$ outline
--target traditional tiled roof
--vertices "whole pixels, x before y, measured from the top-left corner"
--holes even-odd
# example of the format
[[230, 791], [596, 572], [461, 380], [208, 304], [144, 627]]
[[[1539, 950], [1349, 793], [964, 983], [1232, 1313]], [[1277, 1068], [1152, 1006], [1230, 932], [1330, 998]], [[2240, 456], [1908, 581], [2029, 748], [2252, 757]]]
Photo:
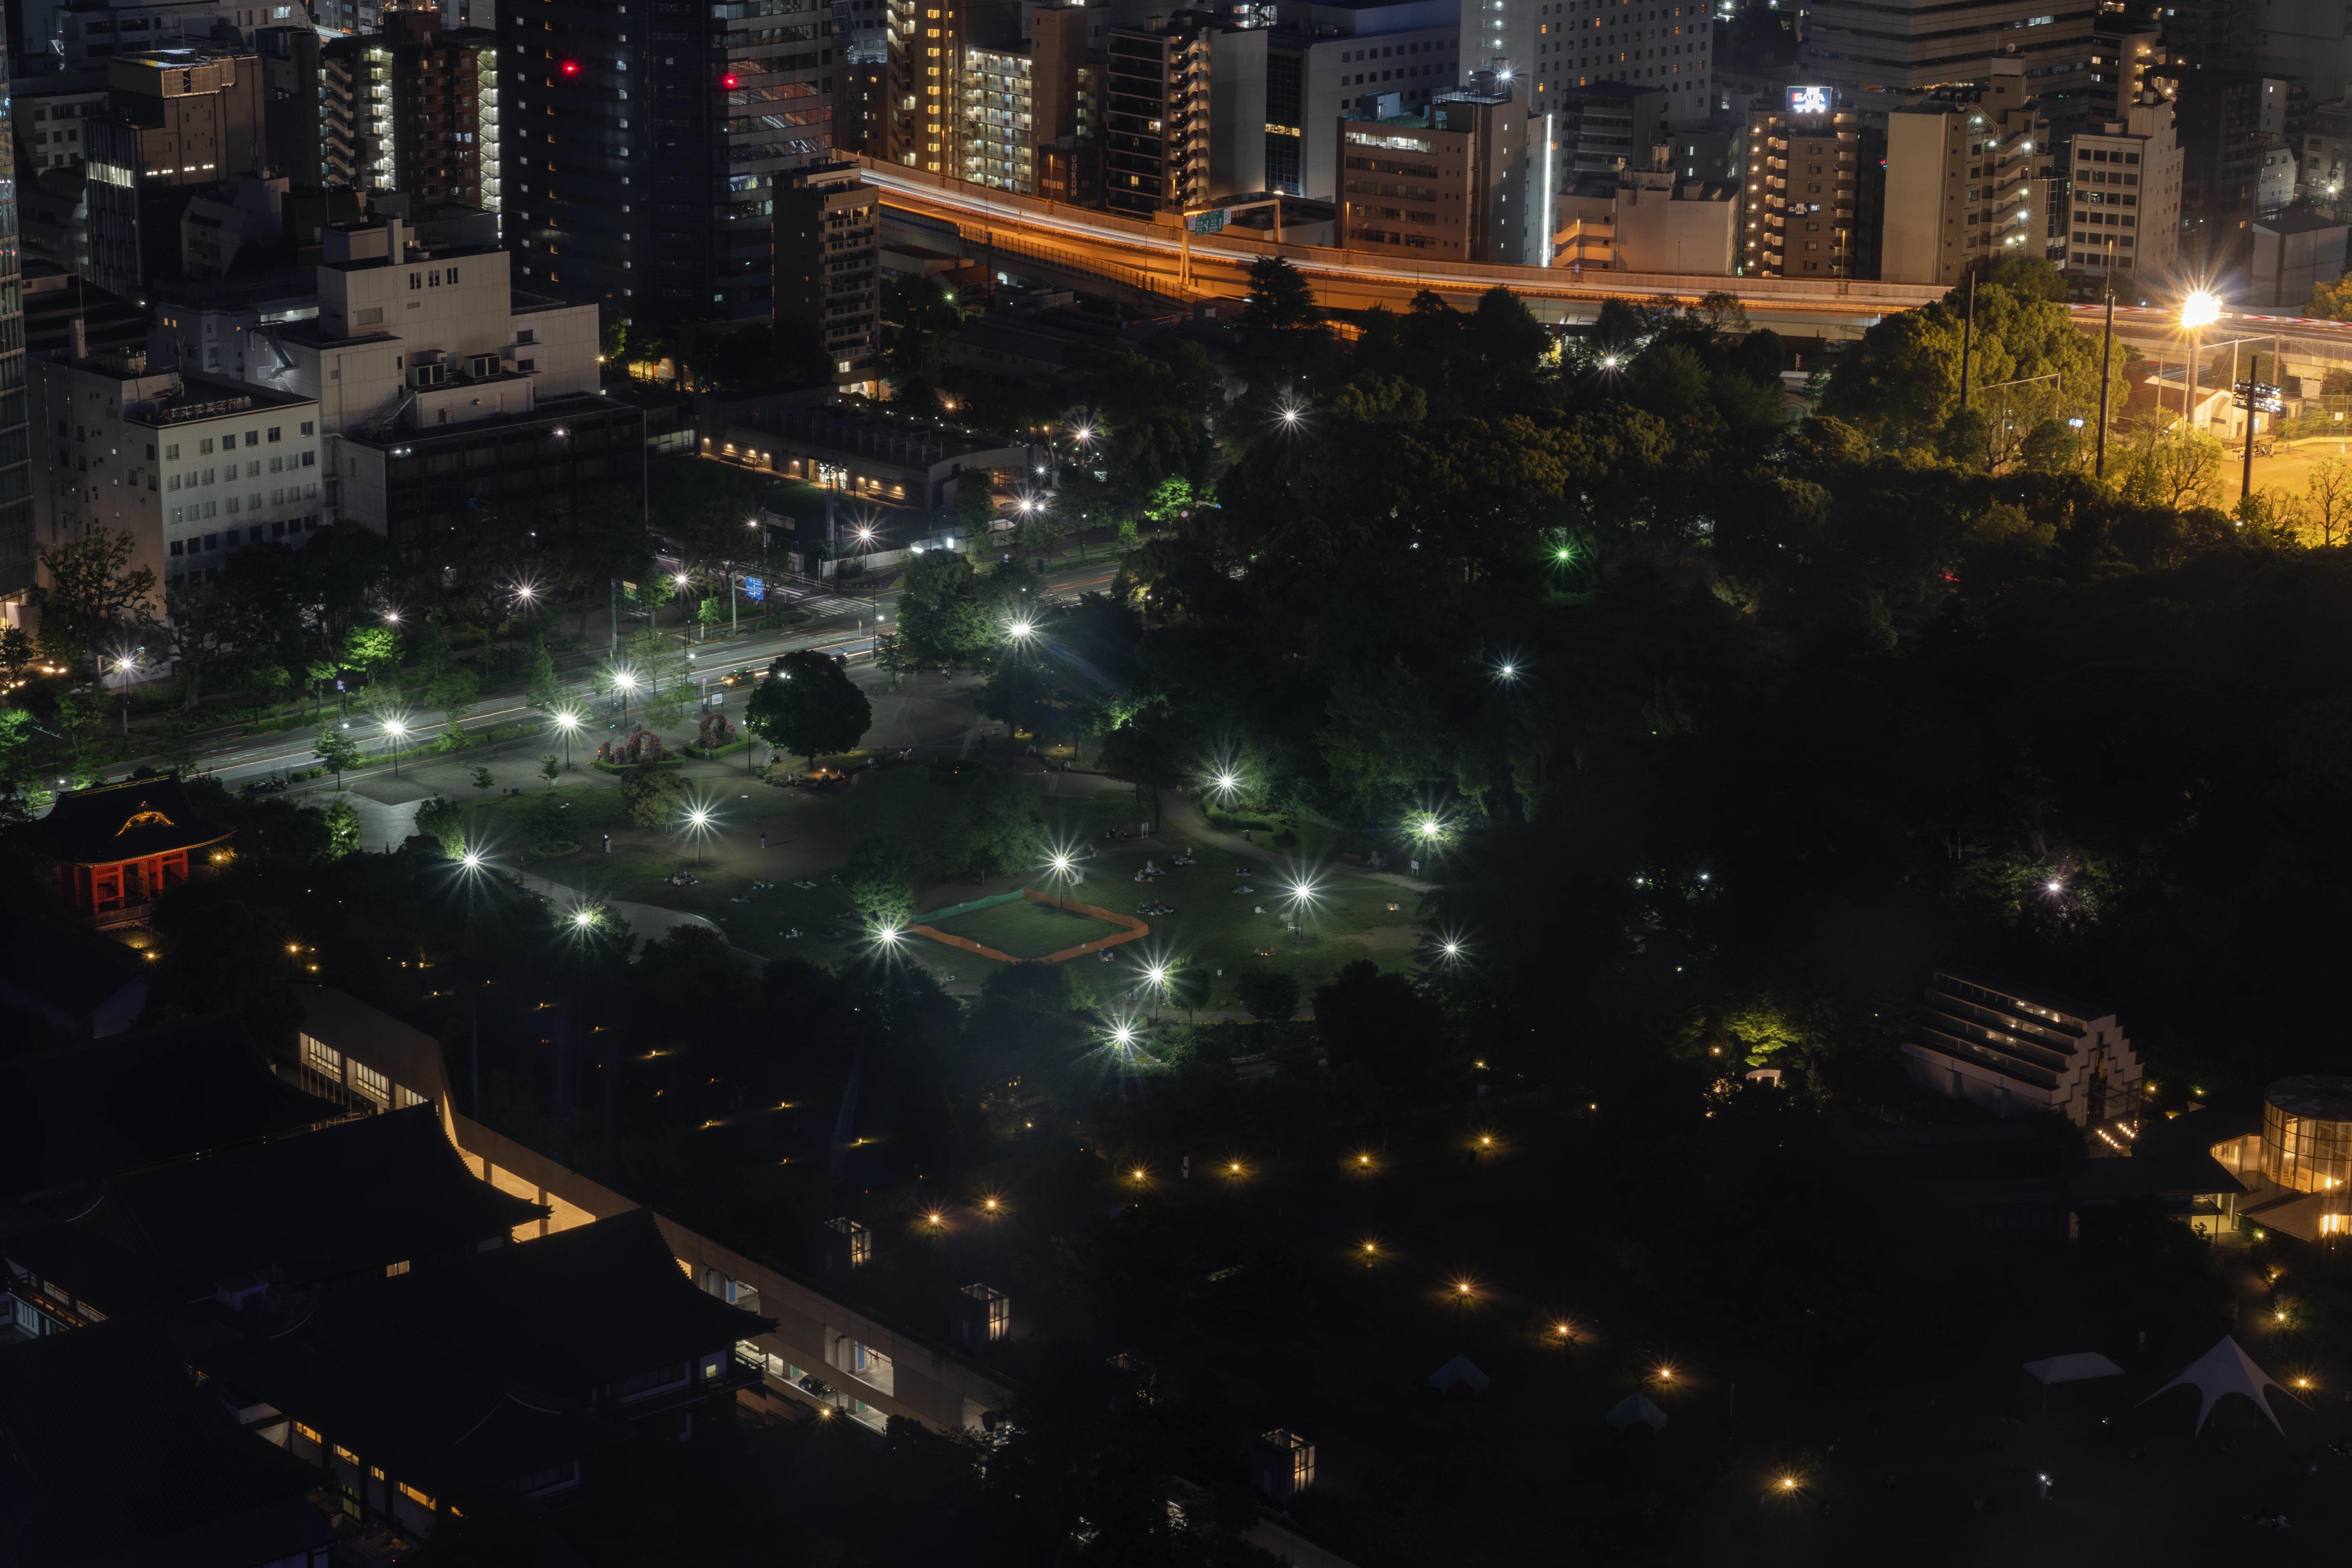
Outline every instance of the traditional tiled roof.
[[625, 1422], [598, 1417], [576, 1403], [558, 1409], [515, 1395], [508, 1380], [415, 1354], [414, 1346], [345, 1323], [331, 1310], [280, 1334], [226, 1334], [196, 1343], [189, 1352], [194, 1363], [242, 1401], [268, 1404], [429, 1495], [460, 1497], [610, 1448], [629, 1440]]
[[733, 1344], [775, 1326], [698, 1289], [687, 1279], [662, 1237], [651, 1210], [638, 1209], [526, 1244], [478, 1255], [388, 1282], [383, 1289], [337, 1303], [347, 1322], [372, 1310], [417, 1346], [458, 1363], [502, 1373], [548, 1393], [574, 1394]]
[[140, 955], [121, 943], [27, 910], [0, 908], [0, 983], [43, 1001], [62, 1014], [85, 1016], [127, 987], [142, 982], [144, 963]]
[[62, 1285], [112, 1316], [209, 1296], [217, 1285], [251, 1275], [286, 1290], [382, 1272], [386, 1266], [471, 1248], [547, 1214], [545, 1208], [478, 1180], [467, 1169], [429, 1105], [417, 1106], [110, 1179], [100, 1202], [74, 1217], [0, 1238], [0, 1256]]
[[[0, 1348], [0, 1562], [84, 1568], [167, 1563], [184, 1568], [241, 1568], [299, 1557], [334, 1539], [328, 1519], [301, 1496], [317, 1478], [307, 1467], [237, 1428], [139, 1325], [111, 1322]], [[137, 1484], [125, 1485], [122, 1466], [126, 1441], [139, 1454]]]
[[61, 794], [39, 826], [41, 843], [55, 859], [76, 865], [105, 865], [197, 848], [231, 837], [234, 830], [202, 819], [175, 773], [165, 773]]
[[199, 1314], [191, 1359], [247, 1401], [263, 1401], [436, 1497], [500, 1484], [625, 1440], [626, 1425], [597, 1392], [624, 1378], [686, 1363], [775, 1326], [698, 1289], [685, 1279], [648, 1210], [638, 1210], [541, 1239], [419, 1266], [408, 1273], [326, 1293], [299, 1319], [281, 1325], [216, 1309]]
[[270, 1074], [261, 1054], [236, 1016], [222, 1014], [0, 1060], [0, 1196], [49, 1191], [339, 1118], [342, 1109], [296, 1089]]

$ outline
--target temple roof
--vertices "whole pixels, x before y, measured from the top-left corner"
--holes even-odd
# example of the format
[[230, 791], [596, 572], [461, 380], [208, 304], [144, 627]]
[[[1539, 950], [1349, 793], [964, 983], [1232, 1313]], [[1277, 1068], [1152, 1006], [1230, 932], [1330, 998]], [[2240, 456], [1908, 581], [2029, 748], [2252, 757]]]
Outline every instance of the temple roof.
[[144, 982], [144, 967], [141, 955], [121, 943], [26, 910], [0, 909], [0, 980], [66, 1014], [84, 1016], [130, 986]]
[[50, 856], [68, 864], [96, 866], [145, 858], [210, 845], [232, 836], [234, 830], [201, 819], [176, 773], [165, 773], [61, 794], [40, 824], [41, 840]]
[[246, 1401], [263, 1401], [436, 1496], [501, 1483], [625, 1441], [626, 1426], [609, 1407], [598, 1413], [597, 1390], [625, 1377], [684, 1364], [775, 1325], [693, 1287], [668, 1250], [651, 1211], [639, 1209], [529, 1242], [419, 1265], [408, 1273], [327, 1291], [286, 1327], [215, 1308], [192, 1315], [191, 1359]]
[[361, 1275], [381, 1277], [383, 1267], [473, 1247], [546, 1214], [545, 1208], [475, 1178], [446, 1138], [432, 1106], [417, 1106], [110, 1179], [100, 1201], [71, 1218], [0, 1237], [0, 1253], [90, 1301], [110, 1316], [207, 1297], [221, 1283], [251, 1275], [290, 1290]]
[[0, 1059], [0, 1195], [47, 1192], [341, 1118], [344, 1109], [299, 1090], [276, 1078], [237, 1017], [218, 1015]]
[[[165, 1563], [194, 1568], [247, 1568], [257, 1563], [303, 1559], [335, 1538], [326, 1516], [303, 1500], [316, 1471], [236, 1426], [215, 1402], [194, 1387], [184, 1369], [139, 1325], [110, 1322], [0, 1348], [0, 1431], [14, 1441], [0, 1445], [0, 1562], [100, 1568]], [[123, 1484], [122, 1458], [126, 1439], [135, 1446], [140, 1470], [137, 1485]]]
[[596, 1386], [732, 1345], [775, 1325], [698, 1289], [688, 1279], [663, 1238], [652, 1210], [637, 1209], [527, 1243], [473, 1256], [385, 1282], [382, 1289], [339, 1298], [335, 1310], [346, 1324], [375, 1313], [384, 1332], [394, 1331], [434, 1354], [509, 1376], [549, 1394], [582, 1394]]

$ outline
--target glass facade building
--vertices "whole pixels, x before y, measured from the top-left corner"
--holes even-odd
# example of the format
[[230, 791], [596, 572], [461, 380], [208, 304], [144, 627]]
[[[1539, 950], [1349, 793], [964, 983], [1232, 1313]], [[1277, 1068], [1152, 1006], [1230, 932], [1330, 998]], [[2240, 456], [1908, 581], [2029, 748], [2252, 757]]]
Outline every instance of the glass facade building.
[[2269, 1181], [2299, 1193], [2343, 1193], [2352, 1177], [2352, 1078], [2307, 1075], [2277, 1080], [2265, 1092], [2261, 1173]]

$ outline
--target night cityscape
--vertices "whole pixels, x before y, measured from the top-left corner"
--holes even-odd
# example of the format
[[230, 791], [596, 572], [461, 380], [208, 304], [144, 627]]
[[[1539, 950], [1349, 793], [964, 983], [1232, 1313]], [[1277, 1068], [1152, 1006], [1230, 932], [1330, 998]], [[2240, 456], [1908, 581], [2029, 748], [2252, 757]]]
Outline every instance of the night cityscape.
[[1610, 0], [1260, 0], [1213, 7], [982, 0], [10, 1], [0, 197], [0, 1568], [1200, 1568], [2333, 1562], [2352, 1521], [2352, 1074], [2336, 997], [2352, 926], [2351, 16], [2321, 7]]

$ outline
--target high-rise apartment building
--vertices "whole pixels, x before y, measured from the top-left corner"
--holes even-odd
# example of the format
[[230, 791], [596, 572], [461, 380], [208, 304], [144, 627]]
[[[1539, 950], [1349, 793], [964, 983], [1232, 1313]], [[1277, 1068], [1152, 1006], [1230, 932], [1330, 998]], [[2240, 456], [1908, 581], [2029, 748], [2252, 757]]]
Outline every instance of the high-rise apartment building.
[[445, 30], [439, 12], [392, 8], [382, 13], [382, 33], [331, 40], [318, 52], [321, 166], [300, 173], [301, 179], [354, 190], [363, 199], [380, 191], [399, 191], [424, 206], [451, 204], [498, 211], [501, 198], [497, 36], [478, 26]]
[[2062, 101], [2044, 100], [2044, 107], [2054, 132], [2063, 137], [2090, 122], [2109, 122], [2125, 118], [2128, 110], [2169, 75], [2168, 56], [2160, 24], [2151, 21], [2129, 21], [2120, 13], [2103, 14], [2093, 34], [2090, 79], [2081, 93]]
[[404, 9], [383, 14], [384, 33], [392, 47], [394, 187], [423, 205], [452, 204], [496, 212], [500, 207], [501, 178], [496, 34], [480, 27], [445, 29], [437, 11]]
[[780, 329], [795, 329], [818, 345], [832, 363], [835, 383], [871, 389], [879, 377], [880, 192], [859, 176], [857, 164], [843, 162], [811, 166], [782, 176], [775, 194], [776, 320]]
[[2170, 279], [2176, 268], [2181, 233], [2180, 208], [2184, 156], [2176, 132], [2174, 105], [2151, 93], [2147, 102], [2134, 105], [2124, 120], [2092, 124], [2071, 140], [2063, 266], [2072, 273], [2095, 280], [2115, 273], [2119, 289], [2143, 292]]
[[772, 196], [777, 175], [828, 157], [832, 24], [826, 8], [781, 0], [730, 0], [688, 12], [674, 0], [500, 0], [497, 22], [501, 47], [499, 110], [505, 230], [516, 253], [518, 287], [662, 321], [722, 323], [766, 321], [774, 308]]
[[1951, 285], [1966, 273], [2007, 258], [2045, 258], [2055, 253], [2054, 233], [2064, 218], [2063, 203], [2055, 193], [2051, 128], [2038, 100], [2028, 98], [2022, 77], [2010, 71], [1994, 77], [1987, 90], [1928, 100], [1896, 110], [1887, 116], [1885, 208], [1879, 278], [1905, 283]]
[[1186, 212], [1202, 205], [1210, 194], [1211, 39], [1199, 14], [1179, 13], [1163, 30], [1115, 27], [1108, 34], [1105, 89], [1103, 174], [1105, 201], [1110, 210], [1144, 217], [1159, 212]]
[[886, 132], [887, 152], [880, 156], [930, 173], [953, 173], [957, 124], [955, 83], [962, 40], [964, 0], [887, 0], [883, 36], [890, 68], [886, 79]]
[[956, 160], [962, 179], [1025, 194], [1038, 191], [1043, 151], [1068, 139], [1092, 139], [1098, 133], [1097, 69], [1087, 60], [1087, 12], [1078, 5], [1038, 6], [1028, 13], [1029, 37], [991, 45], [971, 37], [955, 63]]
[[1368, 121], [1343, 119], [1337, 125], [1342, 247], [1426, 260], [1549, 266], [1553, 252], [1554, 208], [1559, 180], [1549, 114], [1528, 112], [1509, 86], [1482, 71], [1469, 88], [1452, 89], [1433, 100], [1427, 114]]
[[1700, 120], [1710, 112], [1715, 7], [1698, 4], [1634, 6], [1626, 0], [1503, 0], [1528, 14], [1532, 56], [1521, 55], [1511, 62], [1519, 77], [1532, 79], [1531, 103], [1538, 109], [1553, 107], [1553, 100], [1575, 89], [1616, 81], [1664, 94], [1666, 117], [1675, 121]]
[[1850, 106], [1838, 106], [1824, 89], [1795, 88], [1787, 107], [1752, 110], [1749, 115], [1741, 257], [1741, 274], [1753, 277], [1874, 278], [1878, 273], [1879, 208], [1886, 189], [1885, 133], [1868, 127], [1864, 115]]
[[0, 47], [0, 624], [21, 625], [35, 568], [30, 457], [15, 142], [10, 118], [6, 50]]
[[319, 79], [321, 165], [314, 177], [331, 185], [367, 194], [395, 188], [392, 47], [380, 35], [331, 38], [320, 50]]

